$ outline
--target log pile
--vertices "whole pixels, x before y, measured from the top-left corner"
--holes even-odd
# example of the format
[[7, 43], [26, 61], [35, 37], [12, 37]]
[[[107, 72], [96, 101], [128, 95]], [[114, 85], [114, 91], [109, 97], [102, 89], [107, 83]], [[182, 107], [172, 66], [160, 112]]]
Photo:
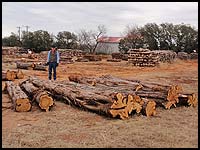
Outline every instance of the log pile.
[[90, 61], [101, 61], [102, 59], [100, 55], [87, 54], [83, 56], [84, 59], [88, 59]]
[[11, 81], [6, 81], [5, 87], [12, 101], [13, 107], [15, 111], [20, 112], [26, 112], [31, 110], [31, 103], [28, 97], [19, 86], [15, 84]]
[[2, 55], [14, 55], [18, 52], [19, 48], [20, 47], [2, 47]]
[[188, 60], [189, 58], [189, 57], [188, 53], [184, 52], [178, 52], [177, 57], [178, 58], [182, 60]]
[[25, 81], [21, 83], [20, 86], [21, 88], [25, 90], [25, 91], [32, 99], [32, 101], [36, 101], [41, 109], [44, 109], [45, 111], [49, 111], [50, 107], [52, 107], [54, 104], [53, 98], [48, 95], [50, 94], [42, 89], [40, 89], [36, 87], [31, 83], [27, 81]]
[[112, 53], [111, 56], [112, 54], [112, 59], [122, 59], [123, 54], [121, 53]]
[[[94, 86], [97, 88], [101, 86], [103, 90], [107, 91], [111, 91], [111, 90], [120, 92], [128, 94], [135, 94], [143, 98], [153, 99], [156, 103], [158, 106], [162, 106], [166, 109], [170, 109], [173, 105], [175, 108], [177, 104], [186, 104], [185, 102], [187, 98], [187, 106], [195, 106], [197, 105], [197, 101], [196, 97], [194, 93], [190, 94], [184, 94], [183, 91], [182, 87], [178, 85], [164, 85], [156, 83], [146, 82], [137, 80], [133, 80], [123, 79], [107, 75], [95, 78], [83, 77], [76, 75], [71, 75], [68, 80], [78, 83], [86, 84]], [[101, 88], [96, 91], [103, 92]], [[185, 96], [185, 101], [184, 99]]]
[[112, 54], [112, 59], [119, 59], [123, 60], [128, 61], [128, 54], [116, 53], [112, 53], [111, 56]]
[[192, 52], [194, 53], [190, 53], [189, 56], [190, 59], [198, 59], [198, 53]]
[[151, 51], [154, 55], [158, 56], [158, 60], [161, 62], [166, 63], [164, 62], [172, 63], [175, 59], [177, 56], [176, 52], [175, 52], [171, 50], [153, 50], [155, 51]]
[[[55, 82], [34, 77], [30, 77], [26, 80], [21, 83], [17, 88], [11, 81], [6, 81], [6, 87], [9, 94], [11, 98], [14, 97], [13, 100], [14, 105], [17, 106], [16, 102], [19, 96], [17, 95], [21, 95], [20, 99], [32, 99], [37, 102], [41, 109], [43, 109], [47, 111], [53, 106], [54, 102], [50, 95], [52, 95], [55, 99], [58, 98], [63, 100], [70, 105], [101, 114], [114, 118], [126, 119], [135, 114], [140, 114], [148, 116], [156, 116], [156, 107], [163, 107], [166, 109], [174, 108], [178, 106], [197, 106], [197, 96], [193, 93], [184, 93], [182, 89], [179, 85], [164, 85], [156, 83], [137, 80], [120, 78], [108, 75], [104, 75], [99, 77], [87, 77], [79, 75], [70, 75], [69, 80], [59, 81], [53, 81]], [[23, 102], [26, 100], [19, 100]]]
[[130, 49], [128, 52], [129, 56], [128, 54], [128, 62], [133, 64], [134, 66], [147, 67], [153, 67], [159, 64], [158, 57], [158, 56], [153, 53], [151, 53], [151, 51], [147, 49]]
[[24, 75], [22, 71], [20, 70], [14, 71], [9, 70], [5, 71], [2, 71], [2, 80], [9, 81], [14, 81], [16, 79], [23, 79], [24, 77]]

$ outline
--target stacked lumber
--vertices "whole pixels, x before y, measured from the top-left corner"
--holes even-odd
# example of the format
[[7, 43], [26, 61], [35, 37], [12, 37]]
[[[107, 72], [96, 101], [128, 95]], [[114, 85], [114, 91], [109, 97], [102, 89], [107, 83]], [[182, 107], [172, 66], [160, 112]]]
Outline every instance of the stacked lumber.
[[12, 101], [13, 107], [15, 111], [20, 112], [26, 112], [31, 110], [31, 103], [28, 97], [19, 86], [15, 84], [11, 81], [6, 81], [5, 85], [5, 89], [6, 89]]
[[14, 71], [8, 70], [6, 71], [2, 71], [2, 80], [10, 81], [14, 81], [16, 79], [23, 79], [24, 77], [24, 75], [22, 71], [20, 70]]
[[83, 56], [84, 59], [88, 59], [90, 61], [101, 61], [102, 59], [100, 55], [87, 54]]
[[161, 62], [166, 63], [164, 62], [172, 63], [175, 59], [177, 56], [176, 52], [175, 52], [171, 50], [153, 50], [155, 51], [151, 51], [154, 55], [158, 56], [158, 60]]
[[133, 64], [134, 66], [147, 67], [153, 67], [159, 64], [158, 57], [158, 56], [153, 53], [151, 53], [151, 51], [147, 49], [143, 49], [139, 48], [141, 49], [130, 49], [128, 52], [129, 56], [128, 54], [128, 62]]
[[20, 62], [16, 62], [16, 64], [17, 68], [22, 69], [30, 70], [34, 70], [47, 71], [48, 70], [47, 66], [43, 63], [44, 64], [40, 63], [36, 63], [32, 62], [34, 63], [30, 62], [24, 63]]
[[184, 52], [178, 52], [177, 57], [182, 60], [188, 60], [189, 58], [189, 57], [188, 53]]

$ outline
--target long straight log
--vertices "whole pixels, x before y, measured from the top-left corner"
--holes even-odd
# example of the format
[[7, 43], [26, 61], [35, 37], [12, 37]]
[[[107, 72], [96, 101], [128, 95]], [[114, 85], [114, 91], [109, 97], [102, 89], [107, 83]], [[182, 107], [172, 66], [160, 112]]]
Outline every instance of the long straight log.
[[33, 69], [36, 70], [47, 71], [48, 70], [47, 66], [46, 66], [42, 64], [33, 64], [35, 65]]
[[30, 96], [33, 97], [33, 100], [37, 100], [36, 101], [41, 109], [44, 109], [45, 111], [49, 111], [49, 110], [54, 104], [53, 98], [49, 96], [49, 94], [45, 91], [42, 89], [40, 89], [36, 87], [31, 83], [27, 81], [26, 81], [22, 83], [21, 84], [20, 86], [28, 93], [29, 93]]
[[18, 85], [16, 85], [11, 81], [6, 81], [6, 88], [11, 99], [12, 99], [13, 107], [16, 110], [14, 111], [21, 112], [25, 112], [30, 111], [31, 107], [31, 105], [30, 101], [28, 97], [22, 90]]
[[17, 67], [17, 68], [21, 69], [34, 70], [32, 69], [36, 66], [35, 65], [34, 63], [26, 63], [18, 62], [16, 63]]
[[[118, 92], [122, 92], [122, 88], [123, 89], [123, 93], [125, 92], [132, 93], [132, 95], [135, 91], [135, 94], [140, 96], [144, 98], [150, 98], [163, 99], [163, 105], [164, 105], [166, 109], [171, 109], [169, 108], [173, 105], [177, 105], [175, 104], [178, 103], [178, 95], [182, 92], [182, 88], [178, 85], [164, 85], [156, 83], [146, 82], [141, 81], [137, 80], [133, 80], [123, 79], [116, 77], [115, 77], [108, 75], [92, 78], [80, 76], [72, 75], [73, 76], [69, 76], [69, 80], [72, 81], [79, 83], [86, 84], [90, 84], [96, 87], [104, 85], [110, 87], [108, 88], [113, 89], [115, 88]], [[167, 101], [168, 103], [164, 102]], [[106, 89], [106, 88], [107, 87], [103, 88]], [[121, 91], [118, 90], [120, 89]]]
[[[31, 77], [30, 77], [29, 81], [35, 85], [39, 87], [43, 87], [45, 89], [49, 91], [54, 95], [60, 95], [60, 96], [71, 104], [82, 108], [105, 114], [108, 116], [114, 117], [118, 117], [118, 116], [122, 119], [128, 118], [132, 111], [135, 110], [139, 113], [142, 108], [143, 107], [139, 105], [139, 103], [134, 97], [133, 100], [129, 99], [128, 100], [126, 95], [125, 98], [126, 100], [122, 102], [120, 104], [120, 101], [122, 101], [123, 97], [121, 93], [116, 93], [115, 99], [112, 99], [112, 97], [107, 95], [102, 95], [94, 93], [94, 91], [90, 91], [89, 88], [84, 89], [80, 87], [83, 85], [75, 86], [72, 84], [68, 83], [62, 84], [58, 82], [51, 82], [47, 80], [42, 80], [37, 78]], [[135, 105], [137, 104], [133, 102], [135, 101], [138, 105]], [[108, 94], [111, 95], [112, 93]], [[120, 105], [122, 104], [123, 106]]]

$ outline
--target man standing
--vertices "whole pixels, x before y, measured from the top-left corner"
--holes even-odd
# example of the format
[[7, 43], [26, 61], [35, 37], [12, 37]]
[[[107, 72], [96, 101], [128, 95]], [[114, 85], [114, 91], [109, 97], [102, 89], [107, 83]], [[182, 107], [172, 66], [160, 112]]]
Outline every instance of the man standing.
[[53, 77], [55, 81], [56, 79], [56, 67], [58, 66], [60, 57], [59, 54], [59, 53], [54, 45], [50, 48], [52, 49], [48, 52], [47, 63], [48, 66], [49, 64], [49, 73], [48, 77], [50, 81], [52, 77], [52, 68], [53, 70]]

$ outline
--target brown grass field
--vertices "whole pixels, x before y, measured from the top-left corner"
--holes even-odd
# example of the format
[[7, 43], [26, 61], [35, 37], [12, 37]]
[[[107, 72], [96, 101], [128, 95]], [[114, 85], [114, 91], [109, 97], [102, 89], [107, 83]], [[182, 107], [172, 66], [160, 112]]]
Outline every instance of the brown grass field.
[[[84, 111], [66, 104], [61, 101], [56, 101], [56, 105], [50, 112], [44, 112], [34, 106], [31, 111], [19, 113], [9, 109], [2, 108], [2, 148], [20, 148], [24, 147], [47, 148], [54, 148], [58, 147], [67, 148], [85, 148], [89, 147], [96, 148], [100, 147], [107, 148], [198, 148], [198, 107], [179, 107], [168, 110], [164, 110], [163, 108], [156, 108], [157, 112], [156, 116], [150, 117], [139, 115], [133, 115], [130, 119], [124, 120], [110, 118], [87, 111]], [[178, 60], [171, 64], [165, 63], [157, 67], [147, 68], [134, 67], [125, 61], [119, 62], [108, 62], [104, 60], [97, 62], [76, 62], [73, 64], [60, 64], [57, 70], [57, 76], [58, 80], [65, 80], [71, 74], [81, 74], [89, 76], [98, 76], [108, 74], [119, 77], [151, 81], [166, 84], [177, 84], [181, 85], [186, 93], [194, 93], [198, 95], [198, 60], [192, 60], [184, 61]], [[49, 72], [28, 70], [23, 70], [26, 79], [30, 75], [46, 79], [47, 79]], [[11, 104], [8, 95], [2, 92], [2, 106], [10, 106]], [[15, 64], [4, 64], [3, 62], [2, 66], [4, 70], [9, 69], [15, 69]], [[15, 80], [16, 83], [24, 79], [19, 80]], [[2, 85], [5, 83], [3, 80]]]

